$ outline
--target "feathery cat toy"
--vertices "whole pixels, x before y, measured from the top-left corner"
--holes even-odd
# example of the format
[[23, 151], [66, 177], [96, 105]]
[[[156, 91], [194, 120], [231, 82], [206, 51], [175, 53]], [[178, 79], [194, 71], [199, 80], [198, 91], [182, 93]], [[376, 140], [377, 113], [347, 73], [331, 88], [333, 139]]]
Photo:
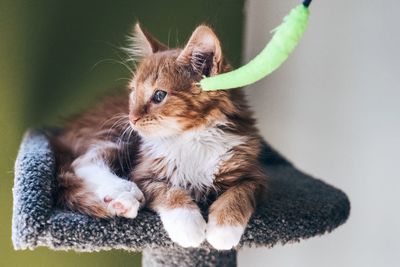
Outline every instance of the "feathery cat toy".
[[266, 46], [255, 58], [245, 65], [233, 71], [210, 77], [203, 78], [199, 83], [202, 89], [206, 91], [231, 89], [246, 86], [252, 84], [268, 75], [278, 68], [287, 59], [289, 55], [295, 48], [299, 42], [308, 24], [309, 10], [308, 8], [312, 0], [305, 0], [304, 2], [295, 8], [284, 18], [284, 22], [273, 31], [274, 34], [271, 40]]

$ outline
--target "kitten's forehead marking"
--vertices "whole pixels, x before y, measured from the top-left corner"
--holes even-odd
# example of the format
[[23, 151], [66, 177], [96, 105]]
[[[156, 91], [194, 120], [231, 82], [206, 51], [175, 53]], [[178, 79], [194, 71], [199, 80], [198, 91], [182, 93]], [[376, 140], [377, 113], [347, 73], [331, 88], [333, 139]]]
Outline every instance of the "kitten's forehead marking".
[[143, 66], [145, 67], [140, 69], [138, 74], [132, 82], [135, 86], [136, 90], [135, 95], [131, 95], [137, 100], [135, 102], [139, 104], [140, 103], [144, 104], [150, 102], [151, 98], [153, 95], [155, 90], [159, 89], [166, 90], [168, 86], [168, 80], [163, 74], [164, 70], [168, 67], [163, 60], [160, 60], [160, 58], [156, 58], [146, 61]]
[[151, 97], [152, 97], [154, 89], [154, 82], [152, 82], [152, 77], [150, 77], [144, 81], [142, 85], [144, 102], [148, 102]]
[[144, 104], [148, 102], [152, 96], [155, 89], [155, 82], [153, 82], [153, 77], [148, 77], [146, 80], [133, 82], [135, 85], [135, 90], [131, 92], [131, 97], [134, 102], [138, 104], [140, 103]]

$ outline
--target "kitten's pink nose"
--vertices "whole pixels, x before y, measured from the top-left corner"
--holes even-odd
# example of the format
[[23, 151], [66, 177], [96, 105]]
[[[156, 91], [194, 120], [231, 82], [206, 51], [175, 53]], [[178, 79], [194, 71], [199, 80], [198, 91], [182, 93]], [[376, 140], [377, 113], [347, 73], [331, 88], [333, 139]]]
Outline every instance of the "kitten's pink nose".
[[137, 121], [140, 120], [141, 117], [139, 115], [135, 114], [131, 114], [130, 117], [130, 119], [133, 124], [136, 124]]

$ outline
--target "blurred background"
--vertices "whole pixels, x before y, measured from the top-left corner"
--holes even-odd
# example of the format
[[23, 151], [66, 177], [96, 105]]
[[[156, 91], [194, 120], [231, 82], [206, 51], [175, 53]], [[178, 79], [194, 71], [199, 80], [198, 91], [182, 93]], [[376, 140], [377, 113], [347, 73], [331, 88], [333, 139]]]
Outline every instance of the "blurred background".
[[[257, 267], [266, 266], [303, 267], [370, 266], [400, 266], [400, 208], [400, 195], [398, 191], [400, 184], [399, 166], [400, 162], [400, 63], [400, 32], [397, 11], [400, 7], [400, 0], [375, 1], [369, 0], [353, 0], [317, 1], [312, 2], [309, 26], [299, 47], [286, 63], [272, 75], [247, 89], [251, 104], [254, 108], [263, 136], [299, 168], [340, 188], [348, 194], [352, 208], [349, 220], [331, 234], [296, 244], [276, 247], [272, 249], [251, 249], [240, 252], [238, 265]], [[296, 4], [296, 0], [250, 1], [246, 3], [244, 62], [255, 56], [271, 36], [263, 29], [270, 29], [281, 21], [282, 16]]]
[[[315, 0], [312, 5], [312, 14], [309, 27], [299, 47], [288, 61], [276, 73], [247, 89], [249, 100], [255, 111], [263, 135], [268, 141], [301, 169], [342, 189], [349, 195], [352, 205], [352, 213], [348, 222], [330, 234], [294, 244], [265, 249], [245, 249], [239, 253], [239, 266], [398, 266], [400, 262], [398, 239], [400, 235], [400, 196], [397, 192], [400, 182], [398, 171], [400, 144], [400, 90], [398, 81], [400, 36], [397, 12], [400, 7], [400, 1], [353, 0], [321, 1]], [[21, 137], [26, 128], [58, 124], [60, 117], [75, 113], [93, 103], [100, 96], [124, 85], [130, 72], [118, 62], [123, 55], [118, 48], [126, 44], [125, 39], [135, 21], [140, 20], [146, 28], [164, 42], [172, 45], [183, 45], [197, 24], [205, 22], [214, 27], [222, 42], [225, 54], [236, 67], [254, 57], [271, 37], [269, 33], [300, 0], [235, 0], [151, 1], [128, 0], [100, 1], [0, 0], [0, 223], [0, 266], [140, 266], [140, 255], [121, 251], [94, 253], [56, 252], [43, 248], [33, 251], [14, 251], [11, 242], [11, 224], [13, 165]]]

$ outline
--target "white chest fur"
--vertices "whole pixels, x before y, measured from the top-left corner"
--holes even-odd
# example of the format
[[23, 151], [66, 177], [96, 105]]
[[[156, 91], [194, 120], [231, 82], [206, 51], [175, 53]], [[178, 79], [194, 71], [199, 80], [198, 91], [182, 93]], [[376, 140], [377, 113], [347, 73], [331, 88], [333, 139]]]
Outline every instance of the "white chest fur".
[[245, 137], [224, 132], [216, 127], [212, 127], [203, 130], [187, 132], [176, 137], [160, 139], [148, 139], [143, 141], [142, 150], [146, 158], [156, 163], [151, 167], [155, 172], [168, 179], [172, 185], [195, 190], [201, 190], [212, 186], [215, 175], [221, 163], [230, 159], [233, 153], [231, 149], [236, 146], [242, 144], [246, 141]]

